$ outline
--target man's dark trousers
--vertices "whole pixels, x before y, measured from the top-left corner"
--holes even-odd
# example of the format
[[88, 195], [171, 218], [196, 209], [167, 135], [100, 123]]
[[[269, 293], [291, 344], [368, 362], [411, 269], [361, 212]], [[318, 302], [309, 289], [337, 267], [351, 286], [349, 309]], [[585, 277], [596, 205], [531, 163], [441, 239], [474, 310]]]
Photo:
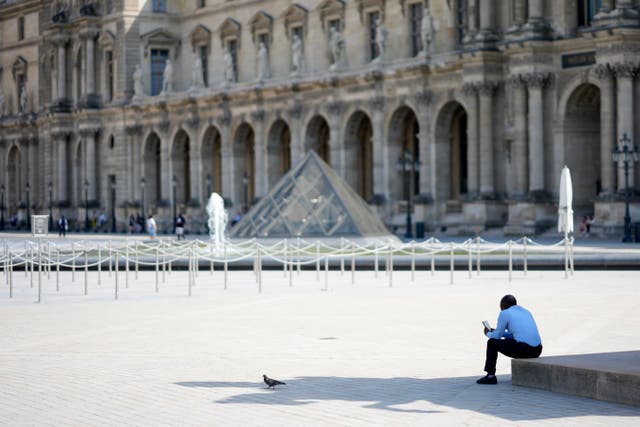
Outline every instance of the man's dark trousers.
[[539, 357], [542, 351], [542, 345], [540, 345], [533, 347], [523, 342], [519, 342], [513, 339], [494, 339], [492, 338], [487, 341], [486, 359], [484, 371], [491, 375], [495, 375], [498, 351], [499, 352], [511, 358], [535, 358]]

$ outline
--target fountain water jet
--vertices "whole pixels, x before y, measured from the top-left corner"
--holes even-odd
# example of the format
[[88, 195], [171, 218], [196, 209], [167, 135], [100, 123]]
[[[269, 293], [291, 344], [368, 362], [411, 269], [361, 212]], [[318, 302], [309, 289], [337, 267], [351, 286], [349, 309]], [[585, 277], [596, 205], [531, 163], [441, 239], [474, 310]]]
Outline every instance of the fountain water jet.
[[223, 243], [225, 239], [225, 232], [228, 220], [228, 216], [226, 211], [224, 208], [224, 203], [223, 199], [219, 194], [214, 192], [211, 195], [207, 204], [206, 208], [208, 216], [208, 223], [210, 238], [214, 243], [216, 247], [217, 247]]

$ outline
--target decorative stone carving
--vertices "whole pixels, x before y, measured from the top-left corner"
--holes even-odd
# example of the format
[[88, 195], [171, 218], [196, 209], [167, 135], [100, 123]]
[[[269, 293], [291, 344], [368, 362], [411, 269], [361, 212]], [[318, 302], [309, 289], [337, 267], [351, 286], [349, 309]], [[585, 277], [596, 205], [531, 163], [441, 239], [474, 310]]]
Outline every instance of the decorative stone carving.
[[549, 82], [549, 73], [539, 72], [535, 72], [522, 75], [522, 79], [524, 80], [528, 87], [533, 88], [544, 88]]
[[327, 109], [330, 114], [334, 115], [338, 115], [342, 112], [343, 108], [342, 102], [338, 101], [333, 101], [327, 104]]
[[526, 83], [523, 78], [523, 76], [519, 74], [515, 74], [508, 77], [507, 82], [506, 80], [507, 85], [511, 86], [512, 87], [521, 87], [526, 85]]
[[190, 90], [199, 90], [205, 87], [204, 83], [203, 74], [203, 67], [201, 58], [197, 55], [195, 59], [192, 68], [191, 83]]
[[167, 59], [165, 65], [163, 76], [163, 86], [161, 94], [167, 94], [173, 92], [174, 72], [172, 63], [170, 59]]
[[431, 104], [433, 99], [433, 93], [429, 90], [424, 90], [417, 92], [414, 96], [414, 98], [416, 102], [419, 106], [427, 106]]
[[434, 25], [433, 18], [428, 7], [424, 11], [423, 16], [421, 22], [421, 34], [423, 46], [422, 53], [424, 56], [428, 56], [432, 51], [432, 44], [434, 40]]
[[477, 84], [477, 88], [479, 95], [488, 96], [493, 96], [493, 95], [497, 90], [499, 85], [497, 82], [488, 80], [487, 81], [479, 82]]
[[265, 117], [265, 111], [264, 109], [260, 109], [251, 113], [251, 117], [254, 122], [263, 122]]
[[298, 35], [294, 33], [292, 44], [292, 68], [291, 75], [298, 75], [302, 72], [303, 64], [303, 58], [302, 41]]
[[330, 45], [332, 60], [332, 64], [329, 69], [330, 71], [334, 71], [338, 70], [342, 68], [344, 63], [345, 41], [341, 33], [336, 28], [332, 27], [330, 30]]
[[617, 78], [627, 78], [634, 79], [638, 74], [638, 65], [633, 63], [617, 63], [613, 65], [613, 70]]
[[301, 101], [296, 100], [293, 105], [288, 111], [289, 115], [294, 118], [298, 119], [302, 116], [303, 110], [303, 105]]
[[604, 80], [611, 79], [613, 76], [613, 71], [609, 65], [607, 64], [597, 64], [591, 68], [591, 71], [595, 76], [598, 80]]
[[133, 74], [134, 88], [134, 99], [138, 99], [144, 97], [145, 95], [144, 91], [143, 72], [140, 64], [136, 64], [135, 70]]
[[470, 97], [475, 96], [477, 92], [477, 88], [475, 83], [471, 82], [467, 82], [462, 85], [462, 92], [465, 97]]
[[235, 71], [233, 62], [233, 58], [228, 48], [225, 46], [223, 55], [224, 69], [224, 79], [226, 84], [235, 83]]
[[266, 45], [261, 41], [258, 53], [258, 80], [261, 81], [268, 79], [270, 76], [269, 58], [269, 54]]

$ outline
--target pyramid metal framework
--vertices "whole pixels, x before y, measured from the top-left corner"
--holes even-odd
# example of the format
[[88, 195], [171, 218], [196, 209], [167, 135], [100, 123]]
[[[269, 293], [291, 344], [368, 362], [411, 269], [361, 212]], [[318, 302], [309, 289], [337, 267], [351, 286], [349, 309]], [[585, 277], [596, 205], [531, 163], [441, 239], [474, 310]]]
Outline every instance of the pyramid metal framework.
[[230, 230], [231, 238], [274, 237], [327, 237], [358, 236], [362, 237], [389, 236], [389, 232], [378, 217], [358, 194], [328, 165], [314, 152], [314, 151], [310, 151], [299, 164], [282, 177], [273, 189], [263, 198]]

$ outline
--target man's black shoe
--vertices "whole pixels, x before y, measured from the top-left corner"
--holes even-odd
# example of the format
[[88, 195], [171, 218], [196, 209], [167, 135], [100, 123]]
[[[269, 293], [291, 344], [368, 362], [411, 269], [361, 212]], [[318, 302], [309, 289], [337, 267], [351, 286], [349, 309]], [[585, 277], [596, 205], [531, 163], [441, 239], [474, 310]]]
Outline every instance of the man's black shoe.
[[480, 384], [493, 384], [493, 385], [497, 384], [497, 377], [494, 375], [487, 375], [477, 380], [477, 383]]

